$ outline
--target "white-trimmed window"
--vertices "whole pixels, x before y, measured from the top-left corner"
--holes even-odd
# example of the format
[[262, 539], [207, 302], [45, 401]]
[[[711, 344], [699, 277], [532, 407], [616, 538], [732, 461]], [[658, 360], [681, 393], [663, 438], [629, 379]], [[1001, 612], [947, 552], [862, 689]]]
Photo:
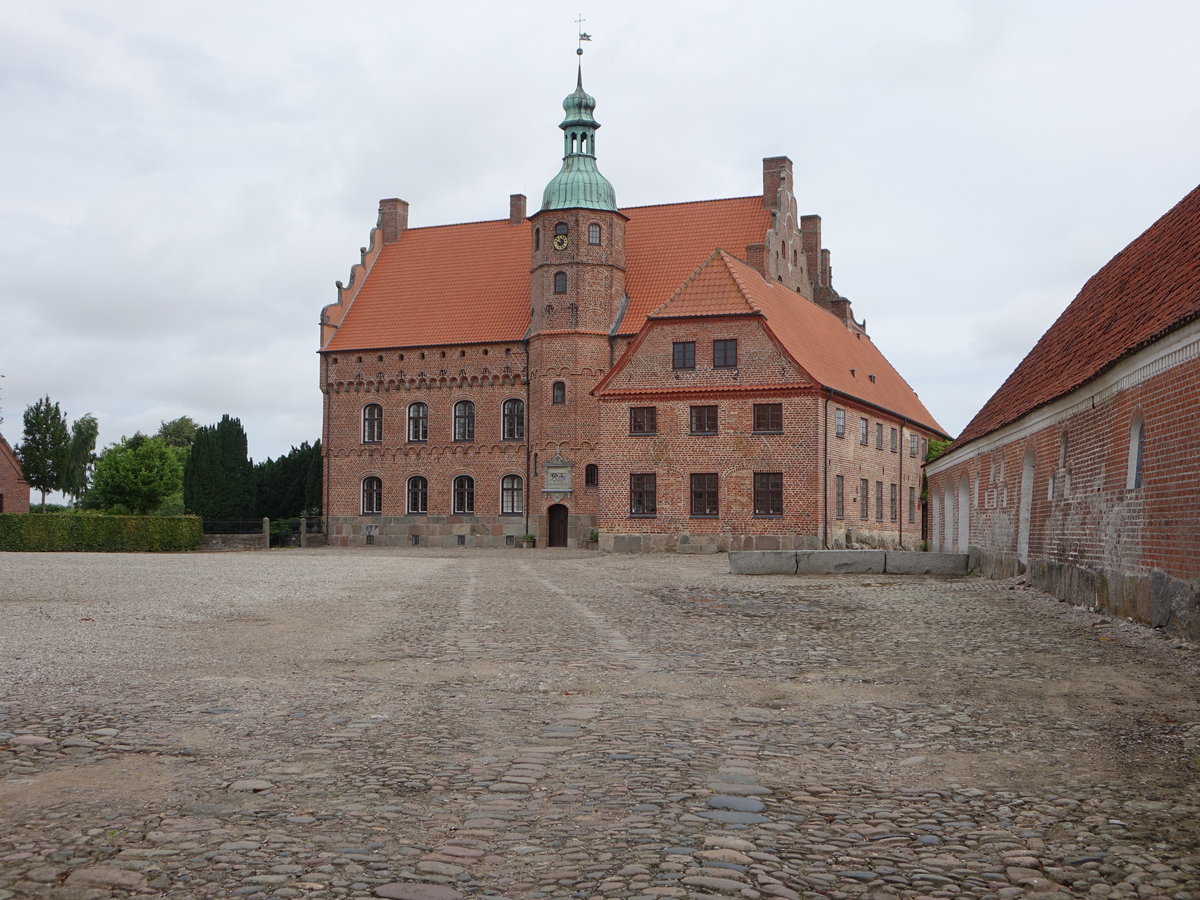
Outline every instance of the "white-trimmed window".
[[369, 403], [363, 407], [362, 416], [362, 439], [364, 443], [377, 443], [382, 441], [383, 409], [379, 403]]
[[408, 406], [408, 441], [413, 442], [425, 442], [428, 437], [428, 406], [423, 402], [414, 402]]
[[362, 481], [361, 487], [362, 501], [362, 514], [367, 515], [377, 515], [381, 513], [382, 507], [382, 480], [377, 476], [367, 476]]
[[520, 440], [524, 438], [524, 402], [519, 399], [509, 399], [504, 402], [502, 409], [502, 436], [504, 440]]
[[516, 475], [509, 475], [502, 478], [501, 489], [501, 514], [523, 514], [523, 479]]
[[472, 514], [474, 510], [474, 482], [472, 477], [465, 475], [455, 477], [453, 484], [453, 512], [457, 514]]
[[475, 405], [472, 401], [464, 400], [456, 403], [454, 407], [454, 441], [473, 441], [475, 436]]
[[407, 488], [407, 513], [412, 514], [426, 514], [428, 509], [428, 483], [426, 478], [422, 476], [413, 476], [408, 479]]

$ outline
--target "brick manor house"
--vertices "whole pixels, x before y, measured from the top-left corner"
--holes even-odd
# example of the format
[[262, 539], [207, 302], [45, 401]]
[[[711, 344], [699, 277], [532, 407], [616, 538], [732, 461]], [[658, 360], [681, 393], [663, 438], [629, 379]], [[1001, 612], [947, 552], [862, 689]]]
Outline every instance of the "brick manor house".
[[921, 538], [921, 467], [927, 440], [945, 434], [911, 389], [878, 350], [831, 283], [829, 253], [821, 247], [820, 217], [797, 214], [791, 159], [764, 159], [762, 195], [619, 209], [613, 187], [597, 168], [595, 104], [580, 78], [565, 104], [563, 166], [545, 188], [540, 209], [527, 216], [525, 195], [511, 195], [507, 219], [410, 229], [406, 201], [381, 200], [378, 222], [348, 281], [321, 314], [320, 376], [323, 395], [324, 506], [330, 543], [344, 545], [519, 546], [528, 533], [542, 546], [580, 546], [596, 531], [601, 549], [623, 551], [917, 545]]

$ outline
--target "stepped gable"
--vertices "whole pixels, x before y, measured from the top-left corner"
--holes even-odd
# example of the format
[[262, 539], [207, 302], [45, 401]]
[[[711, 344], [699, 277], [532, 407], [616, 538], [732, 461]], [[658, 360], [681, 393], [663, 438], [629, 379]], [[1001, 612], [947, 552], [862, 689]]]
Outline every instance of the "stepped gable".
[[748, 315], [760, 316], [791, 358], [822, 386], [905, 417], [911, 421], [939, 433], [945, 433], [906, 382], [888, 362], [865, 333], [848, 328], [841, 319], [782, 286], [764, 279], [755, 269], [723, 250], [717, 250], [678, 290], [673, 297], [648, 316], [650, 323], [681, 318]]
[[1151, 342], [1200, 315], [1200, 187], [1196, 188], [1088, 280], [1077, 296], [957, 438], [956, 447], [986, 435], [1075, 390]]

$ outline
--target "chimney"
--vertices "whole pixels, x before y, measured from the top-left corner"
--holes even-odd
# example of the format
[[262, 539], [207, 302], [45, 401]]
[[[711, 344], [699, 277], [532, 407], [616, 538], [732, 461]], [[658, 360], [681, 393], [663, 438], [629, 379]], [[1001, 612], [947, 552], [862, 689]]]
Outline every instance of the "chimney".
[[393, 243], [398, 240], [400, 235], [408, 226], [408, 214], [409, 206], [408, 202], [400, 199], [392, 198], [380, 201], [377, 227], [382, 231], [383, 243], [388, 244]]
[[763, 207], [769, 209], [778, 209], [778, 194], [781, 187], [786, 185], [790, 190], [793, 172], [793, 164], [789, 157], [783, 156], [763, 158]]
[[802, 238], [802, 249], [805, 256], [809, 278], [815, 288], [827, 285], [821, 264], [821, 219], [819, 215], [805, 215], [800, 217], [800, 227]]
[[822, 248], [820, 257], [821, 259], [821, 267], [820, 272], [821, 284], [826, 287], [832, 289], [832, 275], [830, 251]]
[[526, 195], [517, 193], [510, 195], [510, 200], [509, 223], [514, 225], [522, 223], [526, 217]]

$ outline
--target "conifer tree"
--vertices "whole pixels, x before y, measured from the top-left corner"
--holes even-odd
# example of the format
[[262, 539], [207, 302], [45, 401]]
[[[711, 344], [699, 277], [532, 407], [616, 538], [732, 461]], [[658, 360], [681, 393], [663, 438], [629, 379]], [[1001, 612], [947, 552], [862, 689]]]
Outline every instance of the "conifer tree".
[[216, 425], [199, 427], [196, 432], [184, 472], [184, 504], [189, 511], [206, 518], [247, 518], [255, 515], [256, 507], [254, 470], [247, 451], [247, 438], [239, 420], [226, 414]]

